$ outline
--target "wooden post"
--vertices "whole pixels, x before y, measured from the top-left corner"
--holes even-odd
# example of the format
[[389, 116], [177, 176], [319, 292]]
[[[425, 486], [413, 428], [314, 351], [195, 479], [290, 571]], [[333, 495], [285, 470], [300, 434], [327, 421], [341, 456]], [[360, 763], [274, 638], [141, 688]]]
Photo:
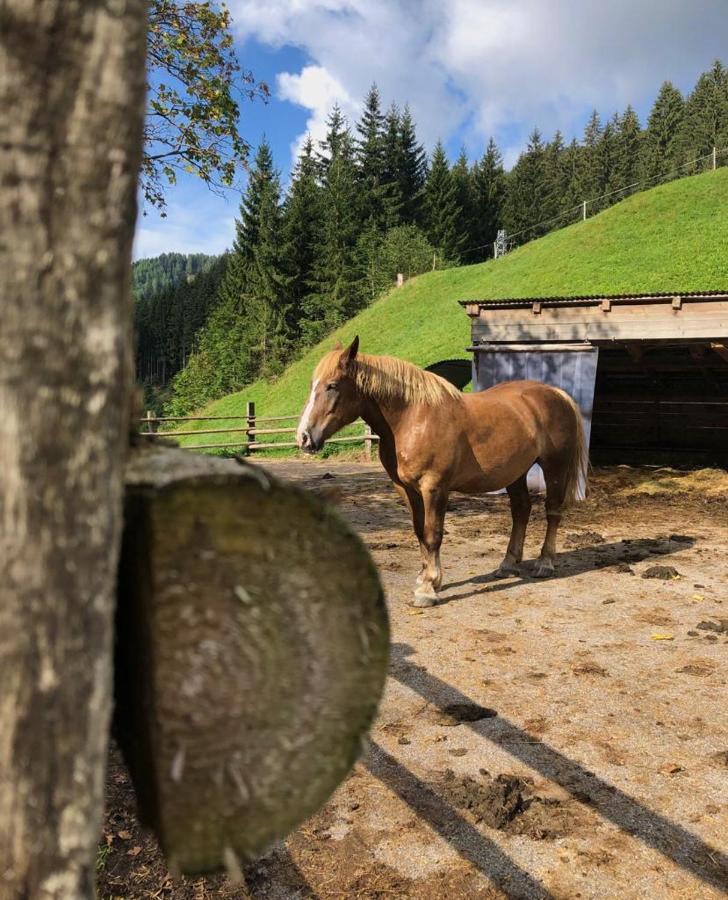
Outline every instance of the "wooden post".
[[712, 165], [713, 171], [715, 171], [717, 167], [717, 149], [718, 148], [714, 147], [712, 153]]
[[586, 221], [587, 217], [587, 202], [585, 199], [583, 202], [583, 220]]
[[254, 402], [248, 402], [246, 407], [247, 425], [246, 438], [248, 442], [245, 449], [245, 455], [249, 455], [253, 450], [251, 447], [251, 443], [255, 442], [255, 435], [251, 433], [255, 426], [256, 421], [255, 404]]
[[365, 423], [365, 448], [366, 454], [368, 459], [371, 460], [372, 456], [372, 445], [373, 445], [371, 428], [368, 423]]
[[159, 424], [154, 421], [155, 418], [153, 410], [147, 410], [146, 414], [147, 424], [147, 433], [156, 433]]
[[397, 273], [397, 287], [400, 288], [403, 286], [404, 282], [404, 277], [403, 273]]
[[432, 270], [434, 271], [436, 267], [436, 252], [433, 252], [433, 261]]

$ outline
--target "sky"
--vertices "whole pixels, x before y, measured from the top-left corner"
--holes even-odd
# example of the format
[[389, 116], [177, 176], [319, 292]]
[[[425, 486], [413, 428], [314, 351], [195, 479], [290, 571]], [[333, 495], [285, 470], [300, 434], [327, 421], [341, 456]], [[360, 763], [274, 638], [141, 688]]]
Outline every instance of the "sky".
[[[595, 108], [606, 118], [632, 104], [644, 122], [661, 83], [668, 78], [685, 93], [717, 57], [728, 63], [728, 13], [725, 0], [513, 0], [227, 0], [233, 19], [236, 51], [242, 65], [270, 87], [271, 99], [241, 105], [240, 131], [254, 148], [266, 136], [285, 184], [298, 147], [308, 132], [317, 140], [324, 135], [326, 114], [337, 101], [352, 123], [358, 118], [363, 98], [373, 81], [379, 86], [384, 105], [409, 103], [421, 140], [429, 151], [440, 138], [453, 160], [464, 146], [471, 160], [481, 155], [490, 136], [495, 138], [510, 168], [535, 125], [548, 139], [558, 127], [568, 140], [580, 136], [589, 113]], [[169, 190], [166, 219], [147, 207], [139, 218], [134, 251], [135, 259], [170, 251], [219, 253], [231, 245], [241, 193], [212, 194], [198, 179], [188, 175]]]

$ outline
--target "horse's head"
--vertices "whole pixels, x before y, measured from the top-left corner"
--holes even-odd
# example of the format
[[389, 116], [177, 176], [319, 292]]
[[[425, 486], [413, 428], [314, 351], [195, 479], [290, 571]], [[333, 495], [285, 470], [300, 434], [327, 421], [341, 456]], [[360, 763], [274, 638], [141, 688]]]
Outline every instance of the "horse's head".
[[360, 414], [360, 398], [355, 382], [353, 370], [359, 344], [358, 335], [347, 349], [338, 348], [323, 358], [315, 370], [309, 399], [302, 413], [297, 432], [297, 441], [298, 447], [308, 453], [315, 453], [321, 450], [326, 440], [335, 433], [358, 418]]

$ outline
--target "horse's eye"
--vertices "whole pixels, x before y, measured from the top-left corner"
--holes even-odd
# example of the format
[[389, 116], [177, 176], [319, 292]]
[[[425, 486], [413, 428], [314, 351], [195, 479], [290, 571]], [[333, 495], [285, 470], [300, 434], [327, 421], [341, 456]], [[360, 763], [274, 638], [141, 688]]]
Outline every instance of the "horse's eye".
[[337, 389], [337, 383], [333, 382], [328, 384], [326, 390], [328, 391], [332, 391]]

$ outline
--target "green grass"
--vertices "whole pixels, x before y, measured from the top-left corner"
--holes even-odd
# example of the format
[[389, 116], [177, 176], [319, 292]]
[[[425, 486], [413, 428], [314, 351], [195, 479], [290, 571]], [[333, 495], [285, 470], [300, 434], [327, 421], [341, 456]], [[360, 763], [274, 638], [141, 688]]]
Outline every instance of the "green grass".
[[[244, 414], [246, 401], [255, 401], [258, 416], [284, 415], [299, 412], [306, 400], [311, 373], [318, 359], [338, 340], [346, 343], [359, 333], [362, 352], [399, 356], [422, 366], [451, 357], [466, 357], [471, 323], [457, 300], [601, 293], [618, 294], [642, 291], [701, 290], [725, 288], [728, 284], [728, 168], [680, 180], [637, 194], [593, 218], [558, 231], [519, 248], [500, 260], [425, 274], [390, 292], [296, 361], [273, 383], [260, 381], [208, 405], [201, 413], [209, 416]], [[226, 442], [230, 437], [206, 435], [203, 443]], [[201, 438], [182, 438], [182, 444], [202, 443]], [[211, 422], [198, 423], [201, 428], [211, 428]]]

